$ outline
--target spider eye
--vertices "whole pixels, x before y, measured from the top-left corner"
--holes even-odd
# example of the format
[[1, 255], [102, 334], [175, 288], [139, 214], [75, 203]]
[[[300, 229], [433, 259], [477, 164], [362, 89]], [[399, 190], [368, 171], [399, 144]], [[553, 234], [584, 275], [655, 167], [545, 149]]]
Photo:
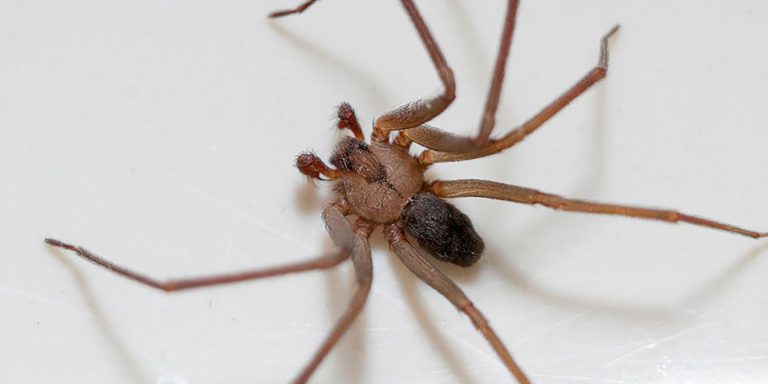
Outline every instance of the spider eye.
[[480, 257], [484, 249], [484, 243], [473, 227], [469, 218], [454, 206], [429, 193], [423, 192], [413, 196], [403, 209], [401, 218], [408, 233], [417, 240], [420, 246], [427, 250], [437, 259], [462, 266], [468, 266], [474, 264]]

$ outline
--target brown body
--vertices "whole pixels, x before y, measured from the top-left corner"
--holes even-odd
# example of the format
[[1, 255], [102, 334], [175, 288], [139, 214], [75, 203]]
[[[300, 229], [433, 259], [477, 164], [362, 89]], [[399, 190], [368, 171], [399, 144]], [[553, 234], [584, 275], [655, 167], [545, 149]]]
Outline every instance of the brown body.
[[411, 197], [422, 190], [423, 182], [423, 172], [416, 158], [412, 157], [405, 148], [392, 144], [375, 142], [368, 144], [347, 136], [339, 144], [330, 162], [342, 172], [336, 190], [349, 204], [351, 211], [364, 219], [375, 223], [386, 224], [394, 222], [400, 219], [403, 208]]

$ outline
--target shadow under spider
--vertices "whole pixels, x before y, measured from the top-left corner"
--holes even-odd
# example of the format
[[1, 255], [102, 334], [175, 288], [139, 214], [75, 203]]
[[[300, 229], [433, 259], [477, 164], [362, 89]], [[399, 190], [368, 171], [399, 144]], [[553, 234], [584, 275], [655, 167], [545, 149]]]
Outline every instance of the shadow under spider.
[[540, 298], [546, 301], [555, 303], [560, 306], [580, 310], [589, 309], [593, 311], [617, 315], [630, 320], [653, 321], [664, 319], [674, 319], [675, 312], [668, 308], [681, 307], [691, 303], [712, 300], [716, 295], [724, 293], [727, 287], [732, 284], [740, 273], [762, 253], [768, 251], [768, 243], [757, 246], [735, 261], [727, 268], [705, 283], [696, 288], [692, 293], [673, 304], [669, 304], [662, 308], [647, 307], [643, 308], [629, 304], [602, 301], [598, 298], [590, 297], [577, 297], [538, 285], [519, 271], [502, 262], [497, 262], [497, 257], [488, 263], [493, 265], [492, 271], [499, 275], [511, 284], [521, 289], [526, 293]]
[[[405, 302], [409, 310], [413, 312], [420, 328], [426, 336], [429, 342], [435, 349], [447, 368], [451, 373], [452, 378], [458, 383], [473, 383], [472, 375], [467, 370], [466, 365], [462, 363], [455, 349], [451, 347], [448, 339], [436, 324], [438, 324], [434, 317], [424, 306], [424, 300], [428, 300], [421, 295], [417, 286], [420, 282], [407, 268], [393, 258], [389, 258], [390, 265], [396, 276], [404, 294]], [[430, 291], [429, 294], [433, 294], [436, 292]]]
[[75, 266], [69, 257], [64, 256], [64, 252], [59, 249], [52, 249], [56, 259], [68, 269], [69, 273], [73, 276], [78, 289], [82, 294], [90, 311], [94, 317], [95, 323], [99, 329], [100, 333], [104, 335], [109, 350], [113, 351], [117, 360], [121, 362], [120, 366], [120, 374], [132, 382], [139, 383], [150, 383], [155, 381], [145, 369], [136, 357], [136, 353], [131, 353], [128, 345], [114, 330], [114, 324], [105, 313], [97, 298], [94, 296], [94, 292], [90, 285], [84, 277], [80, 269]]
[[301, 51], [301, 55], [311, 56], [316, 63], [322, 63], [324, 68], [332, 69], [336, 72], [342, 74], [345, 78], [350, 79], [347, 83], [358, 86], [365, 91], [360, 93], [368, 96], [374, 105], [379, 106], [383, 109], [387, 106], [392, 104], [381, 90], [385, 88], [377, 84], [370, 79], [375, 78], [357, 66], [353, 65], [336, 55], [331, 54], [310, 41], [300, 37], [278, 23], [272, 23], [271, 28], [275, 31], [282, 37], [287, 39]]

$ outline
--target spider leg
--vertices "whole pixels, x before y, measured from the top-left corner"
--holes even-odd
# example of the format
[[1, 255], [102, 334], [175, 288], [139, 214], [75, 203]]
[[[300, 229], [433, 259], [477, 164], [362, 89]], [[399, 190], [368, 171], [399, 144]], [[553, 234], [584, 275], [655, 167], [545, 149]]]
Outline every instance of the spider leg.
[[463, 153], [468, 151], [468, 149], [477, 149], [475, 139], [468, 137], [455, 134], [445, 131], [438, 128], [423, 124], [417, 127], [401, 131], [399, 136], [403, 136], [410, 141], [417, 143], [424, 147], [435, 151], [455, 153]]
[[466, 179], [468, 180], [437, 181], [431, 185], [431, 190], [436, 196], [448, 198], [459, 197], [482, 197], [509, 201], [533, 205], [541, 205], [558, 210], [587, 213], [615, 215], [668, 222], [672, 223], [683, 222], [704, 227], [725, 231], [749, 237], [756, 238], [768, 237], [768, 232], [758, 232], [723, 223], [713, 220], [690, 215], [673, 210], [640, 207], [596, 202], [584, 200], [570, 199], [528, 188], [489, 181]]
[[[608, 50], [607, 46], [609, 38], [618, 30], [619, 26], [617, 25], [602, 37], [598, 65], [593, 68], [575, 84], [535, 115], [527, 121], [498, 139], [492, 140], [484, 147], [476, 151], [460, 153], [436, 150], [428, 150], [423, 152], [420, 157], [420, 162], [425, 165], [441, 162], [462, 161], [488, 156], [502, 151], [521, 141], [575, 99], [606, 76], [608, 67]], [[446, 132], [436, 131], [427, 133], [433, 135], [446, 135]]]
[[305, 10], [314, 4], [318, 0], [307, 0], [302, 3], [298, 6], [294, 8], [290, 9], [281, 10], [270, 13], [268, 17], [271, 18], [276, 18], [283, 17], [289, 15], [302, 13]]
[[[409, 103], [380, 117], [376, 121], [373, 138], [379, 141], [384, 141], [391, 130], [403, 130], [411, 128], [418, 129], [421, 124], [431, 120], [447, 108], [455, 97], [455, 83], [452, 72], [440, 50], [412, 1], [402, 0], [403, 4], [417, 29], [428, 51], [445, 87], [444, 93], [436, 98]], [[508, 6], [491, 84], [485, 106], [477, 136], [473, 139], [462, 137], [458, 140], [452, 140], [449, 147], [440, 147], [456, 152], [464, 152], [475, 151], [481, 148], [487, 141], [495, 124], [495, 116], [499, 101], [513, 34], [519, 0], [508, 0]], [[406, 133], [406, 138], [423, 145], [419, 140], [415, 140]]]
[[495, 125], [495, 118], [498, 105], [505, 72], [506, 64], [508, 58], [514, 30], [519, 0], [509, 0], [501, 39], [493, 76], [479, 130], [472, 147], [477, 148], [477, 146], [485, 144], [489, 137]]
[[421, 99], [401, 106], [383, 115], [376, 119], [372, 136], [372, 140], [380, 142], [386, 142], [390, 131], [406, 129], [416, 127], [434, 118], [444, 111], [455, 98], [455, 82], [452, 70], [448, 65], [440, 49], [412, 0], [401, 0], [403, 5], [427, 50], [444, 87], [443, 93], [433, 98]]
[[365, 305], [370, 291], [372, 280], [372, 263], [370, 247], [368, 239], [372, 230], [372, 226], [362, 220], [358, 220], [354, 236], [354, 245], [352, 249], [352, 260], [356, 274], [357, 289], [342, 317], [338, 320], [331, 331], [300, 374], [294, 381], [295, 384], [301, 384], [306, 383], [322, 361], [345, 333], [357, 317]]
[[408, 130], [404, 130], [398, 132], [393, 141], [393, 144], [397, 145], [404, 149], [408, 150], [413, 141], [408, 136], [404, 134]]
[[474, 305], [458, 286], [421, 255], [419, 251], [406, 240], [402, 229], [396, 224], [392, 224], [385, 227], [385, 234], [392, 249], [406, 267], [418, 277], [441, 294], [470, 318], [473, 324], [482, 334], [491, 345], [496, 353], [515, 378], [519, 384], [528, 384], [529, 380], [510, 354], [506, 347], [496, 334], [480, 311]]
[[223, 274], [175, 279], [163, 281], [150, 277], [113, 263], [94, 254], [82, 247], [47, 238], [45, 242], [49, 245], [72, 251], [79, 256], [114, 273], [147, 286], [166, 292], [172, 292], [195, 288], [228, 284], [306, 271], [330, 268], [349, 258], [352, 251], [354, 242], [353, 231], [345, 216], [346, 210], [343, 203], [337, 203], [327, 207], [323, 213], [323, 219], [329, 233], [337, 247], [334, 251], [316, 258], [301, 262], [276, 267]]

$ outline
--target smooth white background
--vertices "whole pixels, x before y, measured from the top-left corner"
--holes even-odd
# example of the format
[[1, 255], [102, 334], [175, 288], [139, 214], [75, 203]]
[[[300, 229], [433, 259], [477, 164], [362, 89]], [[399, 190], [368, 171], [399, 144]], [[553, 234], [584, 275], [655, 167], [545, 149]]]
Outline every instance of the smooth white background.
[[[350, 268], [169, 295], [155, 292], [43, 245], [48, 236], [78, 243], [113, 261], [157, 277], [187, 276], [275, 265], [303, 259], [330, 248], [318, 214], [330, 196], [326, 185], [311, 186], [292, 166], [294, 155], [308, 148], [327, 158], [338, 136], [333, 127], [334, 106], [345, 99], [355, 106], [367, 132], [374, 117], [400, 104], [441, 90], [438, 79], [409, 21], [397, 1], [324, 0], [301, 16], [270, 23], [264, 15], [294, 1], [3, 1], [0, 10], [0, 383], [287, 383], [298, 372], [345, 306], [352, 288]], [[768, 88], [768, 4], [760, 1], [522, 1], [497, 128], [503, 132], [530, 116], [596, 64], [599, 37], [618, 21], [623, 27], [612, 42], [610, 76], [516, 148], [492, 158], [432, 167], [430, 178], [488, 178], [577, 197], [674, 208], [756, 229], [768, 230], [768, 109], [764, 91]], [[488, 244], [484, 261], [468, 270], [438, 265], [467, 290], [535, 383], [766, 383], [768, 379], [768, 243], [696, 227], [564, 213], [494, 201], [467, 199], [454, 202], [470, 215]], [[316, 383], [508, 383], [509, 375], [467, 319], [402, 268], [377, 233], [374, 237], [375, 284], [364, 314], [315, 374]], [[503, 1], [418, 1], [458, 80], [458, 99], [433, 125], [455, 132], [474, 133], [485, 97], [505, 6]]]

